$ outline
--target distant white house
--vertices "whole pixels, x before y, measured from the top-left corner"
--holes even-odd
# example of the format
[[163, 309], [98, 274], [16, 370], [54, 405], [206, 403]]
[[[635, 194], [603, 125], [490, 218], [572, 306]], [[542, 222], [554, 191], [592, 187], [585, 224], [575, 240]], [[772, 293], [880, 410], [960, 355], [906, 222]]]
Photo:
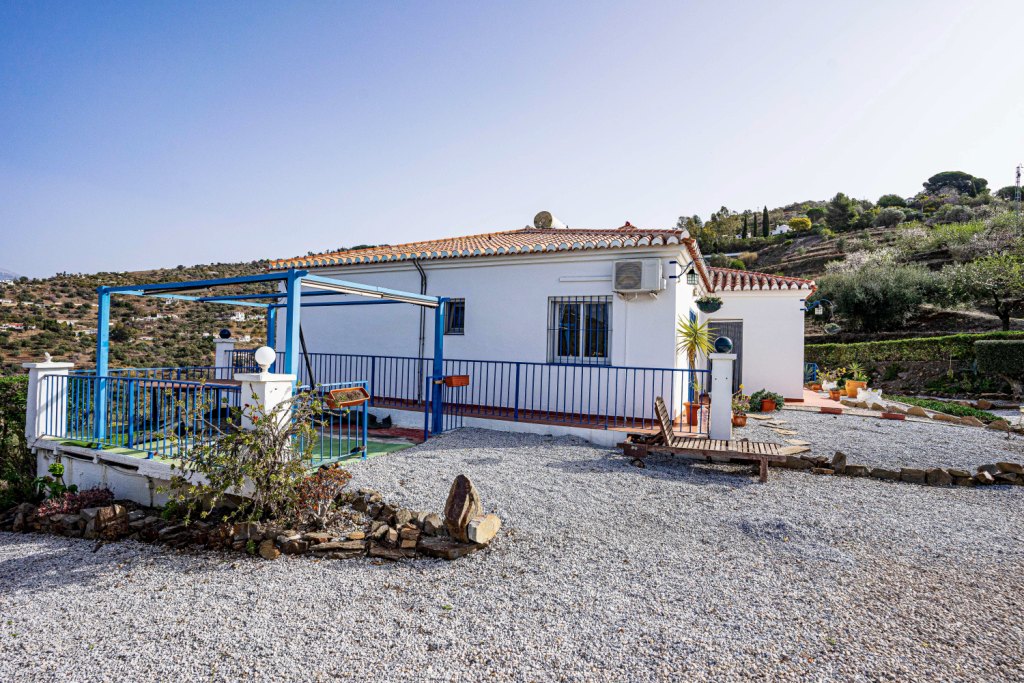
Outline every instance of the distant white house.
[[[676, 351], [676, 321], [682, 317], [710, 322], [715, 334], [731, 337], [738, 355], [737, 378], [749, 393], [764, 387], [792, 399], [802, 400], [804, 352], [804, 299], [816, 289], [810, 280], [706, 266], [695, 241], [686, 230], [643, 230], [628, 224], [616, 229], [528, 228], [280, 260], [271, 264], [273, 269], [304, 268], [320, 274], [382, 287], [449, 297], [444, 344], [445, 358], [567, 365], [601, 365], [635, 368], [686, 368], [687, 360]], [[432, 353], [430, 320], [421, 327], [419, 308], [395, 305], [303, 308], [302, 329], [310, 352], [422, 358]], [[713, 313], [703, 313], [696, 300], [705, 296], [721, 297], [722, 307]], [[283, 316], [279, 316], [278, 340], [283, 340]]]
[[234, 312], [230, 317], [231, 322], [245, 322], [247, 318], [246, 314], [243, 312]]
[[774, 229], [771, 230], [769, 234], [773, 236], [775, 235], [779, 235], [788, 233], [792, 231], [792, 228], [787, 224], [778, 224]]

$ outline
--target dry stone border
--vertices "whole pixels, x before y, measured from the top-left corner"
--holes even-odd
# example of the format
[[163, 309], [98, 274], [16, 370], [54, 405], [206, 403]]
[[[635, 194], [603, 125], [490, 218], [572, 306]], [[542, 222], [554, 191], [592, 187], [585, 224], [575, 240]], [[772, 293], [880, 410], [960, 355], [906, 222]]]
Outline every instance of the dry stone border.
[[484, 514], [480, 494], [467, 476], [459, 475], [450, 488], [443, 518], [436, 513], [397, 507], [385, 502], [380, 493], [368, 488], [342, 494], [338, 501], [342, 529], [320, 530], [285, 528], [273, 522], [220, 523], [201, 521], [186, 524], [162, 518], [157, 510], [143, 509], [128, 501], [84, 509], [74, 514], [38, 515], [36, 505], [23, 503], [0, 514], [0, 531], [47, 533], [69, 537], [110, 541], [129, 539], [181, 548], [189, 546], [257, 554], [266, 560], [274, 560], [283, 555], [308, 555], [323, 559], [345, 559], [363, 557], [394, 561], [421, 556], [453, 560], [485, 548], [496, 537], [502, 522], [495, 514]]
[[974, 427], [980, 427], [999, 431], [1024, 433], [1020, 427], [1011, 425], [1006, 419], [1000, 418], [987, 423], [973, 416], [957, 416], [935, 411], [928, 410], [919, 406], [892, 401], [881, 403], [875, 402], [869, 403], [851, 398], [844, 397], [840, 400], [844, 406], [881, 413], [882, 416], [906, 416], [927, 419], [952, 424]]
[[888, 481], [892, 481], [940, 487], [951, 486], [969, 487], [983, 485], [1003, 484], [1024, 486], [1024, 465], [1011, 462], [1000, 462], [980, 465], [975, 473], [955, 468], [909, 468], [891, 469], [852, 464], [848, 464], [846, 455], [837, 450], [831, 460], [822, 456], [787, 454], [786, 461], [777, 466], [797, 470], [810, 470], [813, 474], [826, 475], [840, 475], [856, 477], [867, 477]]

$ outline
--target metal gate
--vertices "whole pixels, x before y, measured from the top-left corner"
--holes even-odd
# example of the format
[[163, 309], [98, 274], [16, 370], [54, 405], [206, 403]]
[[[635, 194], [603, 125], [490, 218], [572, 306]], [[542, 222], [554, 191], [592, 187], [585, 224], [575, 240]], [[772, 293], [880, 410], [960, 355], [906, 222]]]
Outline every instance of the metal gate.
[[709, 324], [712, 340], [721, 336], [727, 337], [733, 341], [733, 352], [738, 356], [734, 366], [732, 393], [737, 392], [742, 381], [743, 359], [743, 321], [726, 321], [710, 320]]
[[[438, 434], [463, 427], [469, 375], [454, 375], [442, 377], [429, 376], [426, 381], [424, 396], [428, 398], [424, 403], [424, 440], [428, 439], [431, 434]], [[439, 397], [440, 403], [436, 410], [432, 403], [434, 399]], [[436, 384], [441, 390], [436, 393], [431, 390]]]

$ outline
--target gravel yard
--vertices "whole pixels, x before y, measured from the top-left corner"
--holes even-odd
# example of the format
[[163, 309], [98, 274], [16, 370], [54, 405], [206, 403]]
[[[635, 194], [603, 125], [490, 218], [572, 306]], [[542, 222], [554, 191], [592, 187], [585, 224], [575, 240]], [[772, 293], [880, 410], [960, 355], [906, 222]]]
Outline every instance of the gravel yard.
[[[632, 467], [619, 454], [578, 441], [466, 429], [354, 466], [356, 486], [374, 486], [392, 502], [440, 511], [453, 476], [464, 472], [477, 484], [487, 510], [497, 512], [506, 524], [492, 547], [457, 562], [426, 560], [397, 564], [283, 558], [272, 562], [209, 554], [183, 553], [128, 542], [95, 547], [94, 542], [0, 533], [0, 681], [342, 680], [816, 680], [983, 681], [1024, 679], [1024, 488], [944, 489], [776, 470], [763, 486], [743, 468], [696, 465], [655, 455], [645, 470]], [[982, 432], [938, 427], [934, 439], [878, 420], [862, 422], [881, 441], [902, 439], [889, 458], [965, 464], [956, 441]], [[859, 437], [817, 427], [823, 454], [841, 442], [855, 463]], [[813, 416], [781, 414], [807, 436]]]
[[779, 435], [761, 421], [749, 419], [746, 427], [735, 431], [736, 438], [748, 438], [753, 441], [769, 441], [785, 445], [786, 438], [810, 441], [812, 454], [831, 457], [838, 449], [847, 455], [849, 463], [894, 469], [905, 467], [925, 468], [932, 467], [962, 468], [974, 472], [978, 465], [1000, 461], [1024, 462], [1024, 437], [986, 429], [932, 422], [883, 420], [878, 418], [847, 415], [829, 415], [799, 410], [784, 410], [774, 414], [776, 421], [785, 421], [784, 429], [796, 430], [798, 435]]

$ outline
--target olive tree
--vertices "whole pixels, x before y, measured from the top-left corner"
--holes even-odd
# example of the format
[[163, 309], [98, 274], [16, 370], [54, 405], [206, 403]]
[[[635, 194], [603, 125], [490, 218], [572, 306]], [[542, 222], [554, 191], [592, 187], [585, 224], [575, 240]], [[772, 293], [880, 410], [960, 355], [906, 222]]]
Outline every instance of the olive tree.
[[1024, 397], [1024, 340], [981, 340], [974, 343], [975, 354], [979, 371], [998, 376], [1007, 381], [1013, 391], [1014, 397], [1019, 399]]
[[940, 279], [932, 272], [921, 266], [873, 263], [856, 270], [828, 273], [819, 279], [818, 296], [829, 300], [835, 304], [837, 313], [855, 327], [868, 332], [890, 329], [903, 323], [924, 304], [944, 298], [945, 289]]
[[1003, 252], [985, 257], [969, 263], [947, 267], [943, 272], [949, 282], [954, 298], [980, 306], [992, 306], [1002, 325], [1002, 330], [1010, 330], [1010, 317], [1024, 309], [1024, 259], [1019, 255], [1008, 252]]

